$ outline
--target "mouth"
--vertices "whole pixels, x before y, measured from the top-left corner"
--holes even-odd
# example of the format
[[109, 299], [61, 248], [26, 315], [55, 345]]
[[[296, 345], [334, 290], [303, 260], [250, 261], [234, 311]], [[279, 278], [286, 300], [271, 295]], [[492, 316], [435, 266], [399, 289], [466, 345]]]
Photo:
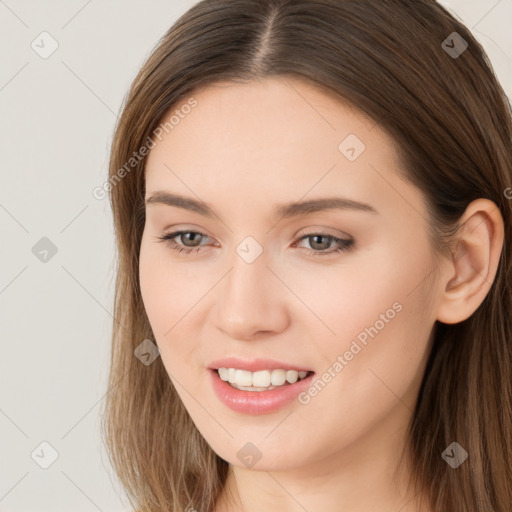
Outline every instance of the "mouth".
[[262, 392], [290, 386], [314, 374], [314, 371], [301, 371], [277, 368], [273, 369], [266, 369], [253, 372], [247, 370], [230, 367], [231, 368], [222, 367], [220, 368], [211, 370], [217, 373], [220, 379], [235, 389], [253, 392]]
[[253, 372], [236, 368], [219, 367], [207, 369], [211, 376], [211, 385], [220, 402], [237, 413], [252, 415], [261, 415], [275, 412], [290, 405], [297, 400], [298, 396], [312, 385], [315, 378], [315, 372], [303, 370], [287, 370], [276, 368], [272, 370], [260, 370]]

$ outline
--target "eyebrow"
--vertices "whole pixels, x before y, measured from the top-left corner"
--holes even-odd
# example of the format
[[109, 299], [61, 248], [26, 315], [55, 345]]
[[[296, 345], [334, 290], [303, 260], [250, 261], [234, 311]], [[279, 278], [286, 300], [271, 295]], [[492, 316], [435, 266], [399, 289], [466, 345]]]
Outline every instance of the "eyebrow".
[[[369, 204], [342, 197], [338, 197], [334, 196], [278, 205], [273, 212], [276, 217], [287, 218], [335, 209], [364, 211], [374, 214], [378, 214], [377, 210]], [[193, 211], [207, 217], [217, 217], [212, 207], [208, 204], [202, 201], [164, 191], [156, 191], [149, 196], [146, 200], [146, 205], [161, 204], [181, 208], [187, 210]]]

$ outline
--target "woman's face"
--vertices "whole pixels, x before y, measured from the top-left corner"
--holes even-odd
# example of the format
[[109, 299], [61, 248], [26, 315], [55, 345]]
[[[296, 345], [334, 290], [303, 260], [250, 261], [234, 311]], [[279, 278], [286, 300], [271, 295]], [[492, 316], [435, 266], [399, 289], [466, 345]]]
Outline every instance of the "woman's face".
[[[439, 298], [433, 282], [436, 265], [427, 232], [425, 203], [418, 189], [399, 178], [392, 140], [368, 118], [302, 81], [277, 78], [244, 84], [221, 83], [197, 92], [193, 108], [173, 107], [171, 124], [156, 137], [146, 165], [146, 201], [146, 222], [140, 252], [140, 282], [144, 303], [165, 369], [200, 433], [221, 457], [236, 466], [278, 471], [329, 462], [338, 465], [340, 455], [353, 459], [391, 452], [396, 455], [414, 405], [423, 373]], [[258, 371], [258, 376], [245, 372], [233, 372], [241, 382], [262, 386], [267, 378], [294, 377], [293, 369], [314, 372], [306, 381], [268, 391], [239, 391], [223, 381], [216, 370], [219, 366]], [[179, 231], [186, 232], [164, 242], [158, 238]], [[184, 197], [182, 202], [165, 199], [164, 193]], [[332, 203], [321, 209], [316, 201], [329, 199]], [[224, 357], [237, 359], [218, 364]], [[192, 207], [197, 201], [209, 206]], [[284, 207], [304, 203], [305, 207]]]

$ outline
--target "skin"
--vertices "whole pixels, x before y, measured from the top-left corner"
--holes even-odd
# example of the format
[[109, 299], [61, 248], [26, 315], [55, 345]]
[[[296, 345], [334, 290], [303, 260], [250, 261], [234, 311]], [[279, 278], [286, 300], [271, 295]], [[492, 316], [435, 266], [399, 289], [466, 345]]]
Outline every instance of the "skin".
[[[503, 240], [503, 220], [494, 203], [481, 198], [466, 209], [452, 257], [436, 258], [427, 230], [425, 201], [420, 190], [399, 177], [394, 142], [375, 123], [358, 111], [298, 79], [275, 78], [243, 84], [221, 83], [193, 94], [199, 104], [150, 151], [146, 168], [146, 199], [161, 189], [210, 203], [217, 216], [212, 218], [174, 206], [148, 203], [140, 254], [140, 282], [144, 303], [164, 365], [195, 425], [216, 453], [231, 464], [225, 488], [215, 512], [335, 510], [346, 512], [429, 511], [428, 506], [420, 507], [417, 491], [407, 488], [408, 462], [397, 467], [428, 355], [435, 320], [456, 324], [471, 315], [484, 299], [494, 279]], [[397, 302], [402, 308], [322, 390], [305, 405], [295, 400], [290, 406], [270, 414], [248, 415], [235, 412], [220, 403], [211, 386], [207, 366], [215, 359], [232, 355], [247, 359], [266, 357], [308, 367], [321, 376], [366, 328], [372, 326]], [[331, 210], [280, 220], [272, 215], [277, 204], [336, 195], [371, 204], [379, 213], [351, 210]], [[204, 238], [175, 237], [176, 244], [186, 248], [201, 246], [199, 252], [177, 253], [157, 237], [182, 229], [206, 234]], [[350, 134], [356, 134], [367, 148], [355, 161], [349, 161], [337, 147]], [[264, 251], [253, 263], [247, 263], [235, 250], [248, 235], [254, 238]], [[307, 235], [331, 235], [355, 240], [352, 250], [321, 255], [338, 246], [327, 238], [303, 237]], [[263, 455], [250, 469], [236, 455], [250, 441]]]

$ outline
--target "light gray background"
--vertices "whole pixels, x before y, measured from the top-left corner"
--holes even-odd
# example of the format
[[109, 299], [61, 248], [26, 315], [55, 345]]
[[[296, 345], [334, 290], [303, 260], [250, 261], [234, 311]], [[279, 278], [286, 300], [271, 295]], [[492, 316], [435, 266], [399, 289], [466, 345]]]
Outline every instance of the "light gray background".
[[[0, 0], [0, 109], [1, 173], [0, 204], [1, 247], [0, 274], [1, 345], [0, 370], [0, 512], [42, 511], [129, 511], [128, 503], [110, 467], [99, 438], [100, 406], [106, 393], [112, 316], [114, 239], [108, 199], [96, 200], [91, 192], [107, 178], [108, 153], [116, 117], [129, 86], [146, 56], [173, 22], [196, 2], [192, 0], [98, 0], [42, 1]], [[454, 0], [442, 1], [482, 42], [509, 97], [512, 97], [512, 0]], [[42, 237], [48, 237], [57, 248], [57, 254], [42, 263], [31, 250]], [[50, 41], [41, 44], [39, 35], [45, 30], [58, 42], [58, 49], [45, 60], [31, 48], [32, 40], [48, 50]], [[34, 461], [49, 460], [50, 450], [39, 444], [46, 440], [58, 453], [58, 458], [45, 470]]]

